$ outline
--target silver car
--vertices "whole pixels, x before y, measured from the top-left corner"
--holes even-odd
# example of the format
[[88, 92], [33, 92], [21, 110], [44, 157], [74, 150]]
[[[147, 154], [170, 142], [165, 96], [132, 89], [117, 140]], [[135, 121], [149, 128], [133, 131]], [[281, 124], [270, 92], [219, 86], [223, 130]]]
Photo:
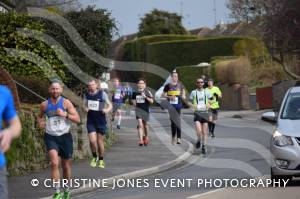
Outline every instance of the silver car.
[[292, 179], [292, 177], [300, 177], [300, 87], [291, 87], [287, 92], [284, 98], [278, 115], [273, 112], [269, 112], [263, 115], [263, 118], [275, 121], [277, 122], [275, 131], [272, 136], [270, 144], [270, 148], [272, 156], [271, 177], [273, 179]]

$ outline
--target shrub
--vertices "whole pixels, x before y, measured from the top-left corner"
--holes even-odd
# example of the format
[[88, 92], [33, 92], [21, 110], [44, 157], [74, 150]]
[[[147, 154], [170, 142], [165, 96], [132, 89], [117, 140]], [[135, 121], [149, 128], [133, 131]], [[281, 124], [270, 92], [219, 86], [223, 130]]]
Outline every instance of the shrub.
[[195, 89], [196, 84], [195, 84], [197, 79], [201, 77], [201, 75], [204, 75], [209, 76], [210, 72], [210, 68], [208, 67], [203, 67], [189, 66], [185, 66], [183, 67], [179, 67], [175, 70], [178, 72], [179, 78], [179, 79], [187, 90], [189, 92], [190, 92], [194, 89]]
[[[49, 84], [47, 80], [34, 77], [21, 76], [13, 75], [13, 78], [19, 83], [23, 85], [36, 93], [44, 98], [47, 98], [48, 96], [48, 88]], [[18, 93], [20, 101], [23, 103], [29, 103], [33, 104], [40, 103], [44, 100], [35, 95], [31, 92], [21, 86], [17, 84]]]
[[[205, 38], [193, 40], [175, 41], [154, 42], [149, 44], [147, 50], [147, 62], [163, 67], [168, 70], [175, 66], [190, 65], [195, 65], [201, 62], [210, 62], [212, 57], [219, 56], [240, 56], [247, 51], [242, 49], [248, 49], [253, 48], [253, 43], [257, 42], [257, 47], [264, 44], [258, 40], [253, 38], [241, 37], [217, 37], [215, 38]], [[246, 41], [242, 43], [244, 45], [239, 45], [239, 51], [235, 49], [236, 43], [240, 41]], [[259, 54], [255, 54], [253, 55], [260, 56]]]
[[154, 42], [165, 41], [188, 40], [186, 39], [195, 39], [198, 37], [191, 35], [154, 35], [150, 36], [147, 36], [141, 37], [132, 41], [126, 42], [124, 46], [125, 51], [124, 54], [124, 59], [128, 61], [146, 61], [146, 51], [147, 45]]
[[248, 85], [251, 80], [251, 66], [252, 68], [250, 61], [245, 57], [239, 57], [241, 58], [231, 60], [227, 60], [218, 62], [215, 67], [216, 73], [216, 79], [220, 82], [225, 84], [226, 83], [231, 85], [236, 84], [243, 84]]

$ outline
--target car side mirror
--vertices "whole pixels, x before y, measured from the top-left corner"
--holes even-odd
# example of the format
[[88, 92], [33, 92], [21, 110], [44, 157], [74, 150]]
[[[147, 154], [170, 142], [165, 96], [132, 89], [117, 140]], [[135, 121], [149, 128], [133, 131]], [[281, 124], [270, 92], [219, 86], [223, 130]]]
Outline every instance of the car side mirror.
[[277, 121], [277, 115], [279, 114], [273, 111], [271, 111], [263, 113], [261, 118], [262, 120], [274, 123], [278, 122]]

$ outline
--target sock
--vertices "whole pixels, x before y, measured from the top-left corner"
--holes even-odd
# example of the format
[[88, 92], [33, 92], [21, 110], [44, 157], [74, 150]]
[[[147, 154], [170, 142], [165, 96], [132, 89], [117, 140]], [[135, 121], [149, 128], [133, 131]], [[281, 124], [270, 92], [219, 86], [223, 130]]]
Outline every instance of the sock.
[[54, 187], [55, 189], [55, 193], [60, 193], [60, 188], [59, 184], [55, 184]]
[[99, 160], [103, 160], [103, 156], [102, 158], [100, 155]]
[[97, 158], [97, 153], [96, 152], [92, 152], [93, 158]]
[[209, 132], [212, 132], [212, 127], [213, 123], [212, 122], [208, 122], [208, 126]]
[[121, 118], [122, 118], [120, 114], [118, 117], [117, 125], [119, 125], [120, 127], [121, 123]]
[[216, 124], [212, 123], [211, 132], [214, 133], [215, 125]]
[[69, 192], [69, 184], [68, 182], [66, 186], [64, 186], [64, 192]]

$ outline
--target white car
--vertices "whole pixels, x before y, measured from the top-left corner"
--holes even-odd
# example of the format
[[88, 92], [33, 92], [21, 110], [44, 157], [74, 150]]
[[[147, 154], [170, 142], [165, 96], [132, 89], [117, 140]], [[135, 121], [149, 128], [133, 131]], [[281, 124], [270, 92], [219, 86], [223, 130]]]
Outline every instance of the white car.
[[270, 148], [272, 156], [271, 177], [273, 179], [292, 179], [292, 177], [300, 177], [300, 86], [296, 87], [293, 87], [288, 90], [283, 100], [279, 113], [269, 112], [265, 113], [262, 117], [265, 119], [276, 121], [276, 129], [273, 134], [270, 144]]

